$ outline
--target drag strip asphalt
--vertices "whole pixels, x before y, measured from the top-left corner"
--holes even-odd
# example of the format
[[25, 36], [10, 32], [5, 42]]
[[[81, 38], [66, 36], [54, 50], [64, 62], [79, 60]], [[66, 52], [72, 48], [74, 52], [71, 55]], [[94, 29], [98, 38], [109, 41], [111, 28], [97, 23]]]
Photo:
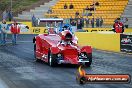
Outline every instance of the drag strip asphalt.
[[[36, 62], [33, 55], [33, 47], [32, 38], [36, 35], [19, 35], [18, 38], [18, 44], [16, 45], [12, 45], [11, 42], [11, 35], [9, 35], [7, 41], [10, 43], [5, 46], [0, 46], [0, 88], [132, 88], [132, 83], [128, 84], [90, 84], [80, 85], [76, 83], [76, 73], [78, 68], [77, 66], [69, 65], [60, 65], [54, 68], [49, 66], [46, 64], [42, 62]], [[93, 49], [93, 62], [91, 66], [92, 67], [85, 68], [86, 72], [89, 74], [128, 74], [132, 75], [132, 55], [129, 55], [117, 53], [111, 53]]]

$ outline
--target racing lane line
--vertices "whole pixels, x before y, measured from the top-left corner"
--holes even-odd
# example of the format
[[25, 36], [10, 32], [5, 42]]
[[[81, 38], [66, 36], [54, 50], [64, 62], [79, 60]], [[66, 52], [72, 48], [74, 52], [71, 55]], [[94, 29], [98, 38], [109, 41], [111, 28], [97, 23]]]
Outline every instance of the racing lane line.
[[[15, 78], [12, 79], [12, 75], [10, 75], [10, 69], [12, 71], [13, 68], [19, 68], [19, 67], [22, 67], [23, 68], [23, 66], [25, 67], [26, 66], [27, 67], [27, 65], [30, 65], [30, 67], [34, 67], [32, 66], [33, 63], [31, 61], [28, 62], [28, 61], [25, 60], [25, 59], [19, 58], [17, 57], [14, 59], [13, 55], [8, 54], [8, 55], [11, 58], [11, 60], [8, 59], [5, 62], [8, 62], [8, 64], [12, 64], [12, 65], [7, 65], [7, 63], [4, 63], [2, 62], [5, 65], [4, 68], [9, 68], [9, 70], [8, 70], [8, 75], [7, 76], [3, 76], [7, 78], [5, 80], [13, 80], [11, 81], [12, 82], [14, 83], [14, 85], [20, 86], [18, 84], [15, 83], [18, 82], [17, 80], [21, 81], [22, 80], [22, 78], [20, 78], [20, 80], [16, 78], [21, 77], [21, 75], [20, 76], [16, 77], [17, 75], [16, 74], [18, 74], [18, 73], [14, 72], [14, 70], [13, 71], [14, 72], [15, 76], [13, 75], [13, 77], [15, 77]], [[22, 87], [17, 87], [17, 88], [37, 88], [37, 87], [23, 87], [24, 85], [22, 82], [23, 86]], [[16, 63], [14, 62], [14, 64], [12, 64], [13, 61], [16, 61]], [[10, 87], [10, 88], [16, 88], [16, 87]], [[28, 86], [28, 84], [25, 85]], [[7, 76], [9, 76], [8, 78]], [[27, 81], [30, 82], [30, 81]], [[8, 81], [7, 82], [8, 83]], [[2, 53], [1, 54], [2, 54]], [[4, 53], [3, 54], [4, 54]], [[4, 59], [4, 58], [3, 58]], [[22, 60], [21, 60], [22, 59]], [[23, 70], [23, 69], [22, 69]], [[29, 70], [28, 71], [29, 71]], [[26, 73], [27, 74], [27, 73]], [[31, 75], [30, 75], [31, 76]], [[11, 77], [10, 77], [11, 76]], [[25, 80], [26, 81], [26, 80]]]
[[[0, 78], [5, 85], [6, 83], [6, 87], [9, 88], [18, 88], [10, 78], [11, 77], [8, 77], [13, 75], [10, 75], [9, 70], [10, 72], [10, 70], [2, 65], [2, 67], [0, 69]], [[6, 74], [9, 73], [9, 75]], [[0, 87], [0, 88], [4, 88], [2, 87]]]
[[2, 81], [0, 77], [0, 88], [9, 88], [3, 80]]

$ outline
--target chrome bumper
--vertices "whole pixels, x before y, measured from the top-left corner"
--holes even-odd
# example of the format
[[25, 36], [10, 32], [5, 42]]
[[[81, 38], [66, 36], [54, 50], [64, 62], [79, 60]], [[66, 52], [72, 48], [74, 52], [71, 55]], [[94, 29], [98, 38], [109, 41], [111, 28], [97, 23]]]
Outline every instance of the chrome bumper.
[[[70, 64], [71, 62], [63, 60], [59, 60], [58, 63], [58, 64], [67, 63], [65, 64]], [[87, 60], [79, 59], [78, 63], [82, 63], [89, 62], [89, 60]]]
[[89, 60], [78, 59], [80, 60], [78, 61], [79, 63], [84, 62], [89, 62]]
[[71, 63], [69, 61], [61, 60], [59, 60], [58, 63], [59, 64], [65, 63], [67, 64]]

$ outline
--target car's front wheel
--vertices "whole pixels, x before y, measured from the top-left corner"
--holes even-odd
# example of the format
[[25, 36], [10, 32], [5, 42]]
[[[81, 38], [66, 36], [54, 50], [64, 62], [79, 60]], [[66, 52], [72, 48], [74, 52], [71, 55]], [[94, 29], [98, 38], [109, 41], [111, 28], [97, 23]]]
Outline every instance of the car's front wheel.
[[48, 64], [52, 67], [58, 66], [57, 65], [57, 56], [56, 55], [51, 53], [50, 51], [49, 53], [48, 60]]

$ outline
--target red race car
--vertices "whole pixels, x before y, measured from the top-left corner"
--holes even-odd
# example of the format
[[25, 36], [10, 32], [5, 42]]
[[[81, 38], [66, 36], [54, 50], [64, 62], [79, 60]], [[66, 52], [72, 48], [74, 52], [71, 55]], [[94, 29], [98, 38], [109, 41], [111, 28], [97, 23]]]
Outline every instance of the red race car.
[[77, 40], [76, 36], [73, 35], [70, 31], [66, 30], [58, 34], [42, 34], [35, 37], [34, 36], [33, 42], [35, 43], [34, 46], [34, 55], [36, 59], [36, 61], [40, 61], [41, 60], [47, 63], [51, 66], [53, 67], [57, 65], [58, 64], [64, 64], [62, 63], [69, 64], [79, 64], [83, 63], [87, 66], [90, 66], [92, 62], [92, 50], [91, 46], [87, 46], [79, 47], [77, 44], [78, 40]]
[[[90, 66], [92, 62], [92, 50], [91, 46], [84, 46], [82, 47], [78, 46], [78, 40], [76, 36], [69, 30], [62, 30], [58, 32], [53, 30], [55, 29], [52, 27], [48, 27], [48, 34], [41, 34], [37, 36], [35, 36], [33, 40], [34, 46], [34, 55], [36, 59], [36, 61], [43, 61], [47, 63], [51, 66], [53, 67], [57, 65], [58, 64], [85, 64], [86, 66]], [[61, 19], [48, 19], [48, 21], [50, 24], [55, 21], [63, 23], [62, 22], [64, 21]], [[40, 22], [42, 21], [42, 22], [46, 21], [47, 23], [47, 19], [41, 19]], [[62, 29], [61, 27], [60, 29]]]

